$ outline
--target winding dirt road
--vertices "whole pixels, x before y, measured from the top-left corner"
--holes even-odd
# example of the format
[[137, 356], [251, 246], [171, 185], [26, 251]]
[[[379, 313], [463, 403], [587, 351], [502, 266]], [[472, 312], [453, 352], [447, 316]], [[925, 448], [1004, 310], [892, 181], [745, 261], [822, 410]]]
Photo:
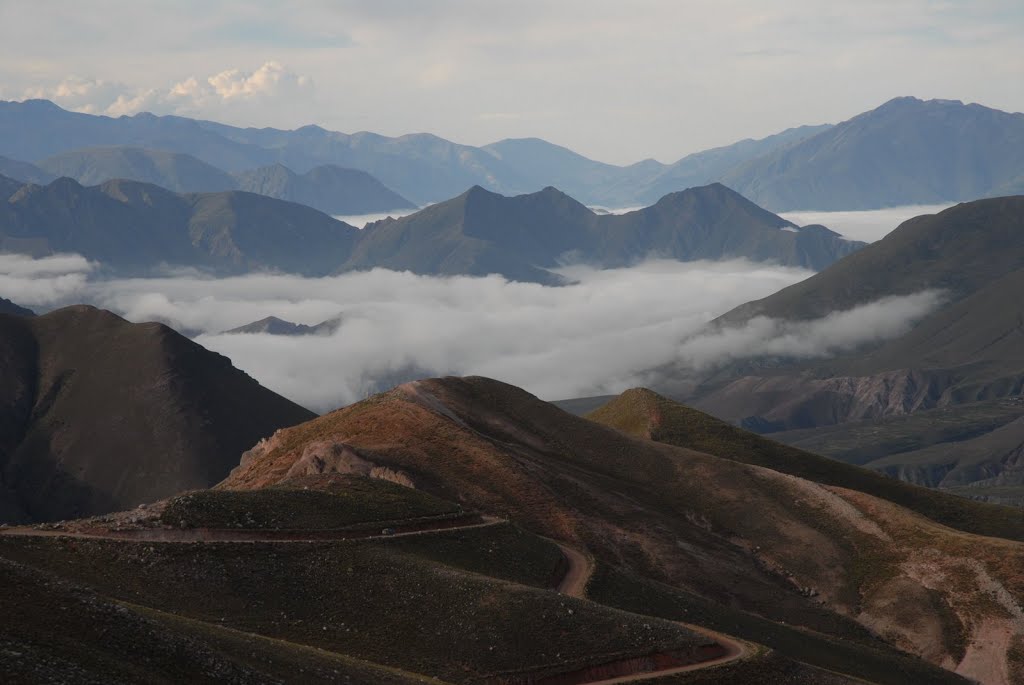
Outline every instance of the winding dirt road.
[[[716, 658], [691, 664], [598, 680], [587, 681], [579, 685], [608, 685], [646, 680], [679, 673], [701, 670], [721, 665], [751, 656], [754, 650], [750, 644], [720, 633], [698, 626], [676, 621], [677, 624], [696, 634], [702, 635], [726, 649], [726, 654]], [[569, 567], [557, 589], [560, 593], [581, 599], [586, 599], [586, 588], [596, 566], [592, 556], [558, 541], [550, 540], [560, 548], [568, 563]]]

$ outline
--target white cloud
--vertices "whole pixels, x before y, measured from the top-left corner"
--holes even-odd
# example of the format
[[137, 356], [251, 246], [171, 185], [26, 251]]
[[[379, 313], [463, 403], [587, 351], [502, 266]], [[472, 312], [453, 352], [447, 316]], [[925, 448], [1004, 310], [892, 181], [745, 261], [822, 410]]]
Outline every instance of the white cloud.
[[254, 72], [249, 73], [234, 69], [223, 71], [205, 80], [216, 94], [225, 100], [266, 96], [291, 96], [313, 86], [310, 78], [293, 73], [277, 62], [271, 61], [264, 64]]
[[164, 95], [192, 74], [200, 85], [230, 66], [251, 68], [272, 59], [316, 80], [317, 99], [299, 108], [285, 98], [267, 100], [261, 108], [207, 104], [195, 114], [243, 125], [291, 127], [312, 123], [343, 131], [371, 130], [392, 136], [424, 130], [461, 142], [481, 144], [508, 137], [543, 137], [598, 159], [627, 164], [649, 156], [672, 162], [684, 154], [749, 137], [761, 137], [795, 125], [843, 120], [898, 95], [962, 99], [1012, 111], [1024, 110], [1024, 89], [1006, 86], [1024, 80], [1024, 60], [1019, 59], [1024, 13], [1020, 0], [931, 1], [901, 0], [860, 2], [699, 0], [689, 2], [584, 0], [394, 1], [337, 0], [332, 2], [250, 3], [227, 0], [150, 3], [98, 0], [92, 3], [0, 2], [0, 79], [8, 96], [77, 73], [133, 84], [131, 88], [106, 99], [104, 108], [125, 95], [120, 111], [131, 111], [133, 101], [151, 89]]
[[[62, 303], [85, 301], [108, 308], [134, 321], [163, 320], [183, 330], [202, 332], [196, 341], [230, 357], [236, 365], [267, 386], [312, 408], [325, 410], [359, 399], [370, 389], [402, 380], [404, 375], [480, 374], [508, 381], [549, 399], [617, 391], [638, 383], [639, 372], [674, 359], [679, 341], [734, 305], [763, 296], [809, 276], [811, 272], [744, 262], [694, 263], [651, 261], [631, 268], [600, 271], [580, 266], [564, 270], [578, 284], [559, 288], [509, 282], [498, 276], [438, 278], [381, 270], [316, 279], [279, 275], [257, 275], [213, 280], [185, 272], [162, 278], [89, 281], [65, 295]], [[222, 331], [271, 315], [311, 325], [340, 314], [343, 324], [333, 336], [288, 338], [265, 335], [218, 335]], [[40, 309], [59, 304], [52, 299], [13, 298], [15, 302]], [[25, 275], [26, 286], [47, 280]]]
[[[668, 365], [703, 371], [737, 360], [763, 357], [820, 358], [903, 334], [920, 318], [944, 303], [943, 292], [931, 291], [883, 299], [812, 321], [791, 322], [758, 317], [739, 327], [708, 331], [705, 324], [736, 305], [765, 296], [809, 276], [810, 272], [742, 261], [685, 263], [655, 259], [630, 268], [602, 270], [577, 265], [561, 270], [577, 284], [558, 288], [507, 281], [498, 276], [437, 278], [379, 269], [324, 278], [261, 274], [215, 279], [185, 269], [154, 278], [99, 280], [93, 264], [74, 254], [38, 259], [0, 254], [0, 295], [38, 311], [82, 301], [107, 308], [133, 321], [158, 320], [197, 335], [198, 342], [231, 358], [234, 364], [270, 388], [315, 410], [328, 410], [410, 378], [445, 374], [490, 376], [518, 385], [546, 399], [613, 393], [632, 386], [658, 384], [658, 368]], [[222, 335], [227, 330], [271, 315], [299, 323], [315, 324], [341, 314], [341, 327], [330, 336]]]
[[904, 296], [887, 297], [847, 310], [835, 312], [818, 319], [806, 321], [790, 321], [757, 316], [742, 326], [698, 333], [684, 340], [677, 350], [675, 363], [685, 368], [702, 371], [721, 366], [737, 360], [761, 357], [777, 357], [801, 359], [828, 357], [865, 345], [895, 338], [909, 331], [915, 323], [945, 302], [945, 294], [938, 290], [928, 290]]
[[18, 304], [29, 302], [36, 306], [46, 307], [78, 296], [87, 286], [89, 273], [95, 268], [95, 264], [78, 255], [62, 254], [33, 259], [21, 255], [9, 254], [0, 254], [0, 295]]
[[896, 207], [877, 210], [828, 212], [822, 211], [805, 211], [787, 212], [780, 215], [801, 227], [811, 224], [821, 224], [841, 234], [846, 238], [868, 242], [873, 242], [881, 239], [903, 222], [911, 218], [927, 214], [935, 214], [951, 206], [950, 204], [916, 205]]
[[238, 107], [265, 106], [268, 102], [281, 98], [294, 105], [296, 100], [307, 99], [313, 95], [313, 83], [310, 77], [297, 74], [276, 61], [268, 61], [254, 71], [230, 69], [202, 78], [191, 76], [164, 88], [142, 88], [114, 82], [70, 76], [52, 86], [34, 86], [24, 91], [23, 98], [45, 98], [74, 111], [115, 116], [129, 115], [144, 111], [162, 114], [170, 113], [184, 115], [230, 116], [237, 113]]

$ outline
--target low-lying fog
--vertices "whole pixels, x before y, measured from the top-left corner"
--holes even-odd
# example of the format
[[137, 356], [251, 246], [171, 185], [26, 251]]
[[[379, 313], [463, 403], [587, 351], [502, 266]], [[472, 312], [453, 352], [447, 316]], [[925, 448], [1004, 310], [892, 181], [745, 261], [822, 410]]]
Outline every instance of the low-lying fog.
[[363, 229], [367, 224], [390, 217], [397, 219], [414, 213], [424, 208], [401, 209], [384, 212], [353, 215], [334, 215], [333, 218], [344, 222], [358, 229]]
[[821, 224], [849, 239], [867, 242], [873, 242], [881, 239], [904, 221], [920, 215], [937, 213], [951, 206], [951, 203], [932, 205], [917, 205], [896, 207], [876, 210], [854, 211], [799, 211], [782, 213], [779, 215], [799, 226], [814, 224]]
[[[270, 388], [316, 411], [330, 410], [409, 379], [434, 375], [486, 375], [521, 386], [546, 400], [613, 393], [644, 382], [644, 371], [672, 362], [698, 367], [762, 352], [813, 356], [900, 332], [906, 321], [935, 304], [931, 299], [887, 301], [844, 318], [823, 320], [818, 326], [794, 328], [782, 322], [761, 322], [725, 337], [693, 337], [705, 323], [739, 304], [763, 297], [809, 276], [811, 272], [743, 261], [681, 263], [657, 259], [624, 269], [599, 270], [572, 266], [562, 271], [578, 283], [558, 288], [507, 281], [500, 277], [430, 277], [380, 269], [323, 278], [262, 274], [216, 279], [186, 269], [151, 278], [102, 280], [95, 277], [95, 265], [74, 254], [38, 259], [0, 254], [0, 294], [39, 312], [80, 301], [103, 307], [136, 322], [159, 320], [196, 337], [196, 342], [230, 357], [234, 364]], [[341, 326], [331, 335], [294, 337], [265, 334], [226, 334], [222, 332], [269, 316], [310, 325], [341, 315]]]

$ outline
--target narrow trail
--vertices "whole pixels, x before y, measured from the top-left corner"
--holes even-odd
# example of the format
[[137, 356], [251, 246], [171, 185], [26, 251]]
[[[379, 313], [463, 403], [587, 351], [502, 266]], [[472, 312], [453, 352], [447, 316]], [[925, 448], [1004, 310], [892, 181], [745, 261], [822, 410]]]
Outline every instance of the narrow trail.
[[[702, 635], [726, 649], [726, 653], [716, 658], [686, 665], [603, 679], [587, 681], [579, 685], [607, 685], [640, 681], [663, 677], [674, 674], [701, 670], [718, 666], [738, 660], [747, 658], [753, 654], [753, 648], [747, 643], [700, 626], [676, 621], [677, 624], [696, 634]], [[590, 555], [560, 542], [550, 540], [560, 548], [569, 566], [557, 588], [560, 593], [580, 599], [586, 599], [586, 587], [596, 568], [596, 563]]]

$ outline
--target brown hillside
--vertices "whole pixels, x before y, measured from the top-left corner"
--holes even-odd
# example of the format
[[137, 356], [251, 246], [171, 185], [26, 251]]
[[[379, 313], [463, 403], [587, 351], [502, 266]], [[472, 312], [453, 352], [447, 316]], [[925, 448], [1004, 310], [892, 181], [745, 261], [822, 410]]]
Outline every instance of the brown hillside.
[[827, 486], [769, 469], [637, 438], [566, 413], [514, 387], [482, 378], [447, 378], [415, 382], [293, 428], [282, 430], [249, 452], [219, 489], [255, 489], [307, 474], [353, 470], [401, 480], [486, 513], [509, 516], [532, 531], [583, 546], [601, 561], [725, 605], [853, 641], [883, 641], [920, 655], [931, 662], [990, 683], [1012, 682], [1016, 643], [1024, 637], [1019, 598], [1024, 597], [1023, 546], [1017, 542], [981, 538], [938, 525], [912, 511], [853, 490]]

